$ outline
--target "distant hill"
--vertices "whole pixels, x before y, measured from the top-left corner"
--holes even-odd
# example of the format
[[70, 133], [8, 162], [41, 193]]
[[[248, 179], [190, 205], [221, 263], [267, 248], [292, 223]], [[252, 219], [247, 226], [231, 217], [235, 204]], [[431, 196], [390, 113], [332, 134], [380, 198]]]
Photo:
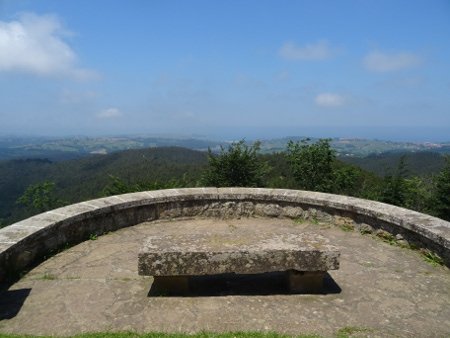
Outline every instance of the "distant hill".
[[226, 142], [222, 142], [191, 138], [169, 138], [137, 136], [125, 136], [121, 137], [80, 137], [56, 138], [50, 138], [22, 137], [18, 138], [12, 137], [0, 137], [0, 160], [28, 158], [47, 158], [53, 161], [58, 161], [83, 157], [88, 155], [97, 154], [109, 154], [115, 152], [124, 150], [163, 147], [181, 147], [203, 151], [209, 148], [216, 150], [220, 148], [220, 144], [225, 146]]
[[152, 148], [122, 151], [107, 155], [92, 155], [83, 158], [64, 161], [54, 162], [47, 159], [33, 159], [0, 161], [0, 218], [10, 222], [27, 216], [15, 203], [29, 185], [49, 180], [55, 182], [57, 188], [56, 193], [58, 197], [70, 203], [77, 202], [96, 197], [101, 197], [103, 188], [111, 181], [109, 175], [117, 176], [131, 184], [146, 181], [155, 182], [153, 181], [165, 182], [171, 179], [184, 177], [185, 181], [193, 185], [200, 179], [203, 168], [207, 162], [207, 153], [178, 147], [169, 147], [167, 148]]
[[[151, 147], [168, 147], [175, 146], [204, 151], [209, 148], [214, 151], [218, 151], [221, 146], [227, 146], [231, 141], [217, 141], [197, 138], [134, 136], [121, 136], [119, 137], [78, 137], [56, 138], [32, 137], [0, 137], [0, 160], [31, 158], [46, 158], [52, 161], [57, 161], [78, 158], [93, 154], [108, 154], [119, 151], [131, 149], [139, 149]], [[432, 151], [442, 153], [450, 153], [450, 143], [418, 143], [360, 139], [334, 138], [331, 142], [332, 146], [340, 156], [359, 157], [387, 152], [409, 152]], [[261, 140], [261, 152], [266, 153], [271, 153], [284, 151], [289, 140], [299, 141], [307, 137], [292, 136], [283, 138]], [[311, 138], [312, 143], [318, 138]], [[248, 143], [254, 143], [250, 139]]]
[[[362, 157], [374, 154], [380, 154], [388, 152], [416, 152], [431, 151], [441, 153], [450, 153], [450, 143], [427, 143], [397, 142], [392, 141], [376, 140], [349, 138], [332, 138], [330, 143], [333, 149], [337, 152], [338, 156], [345, 157]], [[262, 150], [265, 152], [275, 152], [284, 151], [288, 142], [291, 140], [296, 142], [307, 138], [294, 136], [292, 137], [288, 137], [262, 141]], [[314, 142], [318, 140], [317, 138], [310, 138], [311, 142]]]
[[[47, 181], [55, 182], [55, 196], [69, 204], [103, 196], [105, 187], [112, 183], [110, 176], [118, 177], [130, 185], [141, 183], [166, 183], [175, 180], [183, 186], [195, 186], [200, 185], [201, 176], [207, 164], [207, 152], [177, 147], [159, 147], [118, 151], [106, 155], [96, 154], [86, 154], [80, 158], [54, 161], [48, 158], [29, 158], [0, 161], [0, 223], [10, 223], [29, 216], [30, 212], [17, 205], [16, 201], [30, 185]], [[374, 154], [364, 157], [340, 156], [339, 160], [360, 168], [360, 179], [374, 187], [380, 184], [381, 180], [378, 176], [394, 173], [401, 156], [405, 155], [407, 167], [410, 175], [429, 176], [440, 171], [444, 165], [444, 158], [440, 153], [426, 152], [390, 152], [379, 154]], [[266, 186], [281, 188], [296, 188], [296, 184], [284, 155], [280, 152], [268, 152], [262, 155], [262, 159], [268, 163], [271, 168], [266, 182]], [[362, 196], [359, 191], [354, 192], [357, 196]], [[362, 185], [355, 181], [355, 187]], [[340, 161], [337, 166], [344, 166]]]
[[394, 173], [402, 156], [406, 157], [405, 158], [408, 174], [412, 176], [427, 176], [438, 173], [444, 166], [445, 162], [444, 156], [442, 154], [435, 152], [388, 152], [380, 154], [372, 154], [366, 157], [354, 157], [342, 156], [338, 158], [343, 161], [357, 166], [363, 169], [381, 176], [389, 175]]

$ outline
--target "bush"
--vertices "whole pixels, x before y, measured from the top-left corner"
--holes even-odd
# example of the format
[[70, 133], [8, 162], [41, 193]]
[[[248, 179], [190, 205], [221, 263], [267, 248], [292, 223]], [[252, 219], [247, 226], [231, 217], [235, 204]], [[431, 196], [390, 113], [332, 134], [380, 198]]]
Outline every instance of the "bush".
[[310, 144], [308, 138], [298, 142], [289, 141], [287, 147], [287, 158], [291, 168], [294, 177], [298, 184], [300, 189], [316, 191], [329, 192], [333, 191], [333, 181], [334, 175], [333, 164], [336, 158], [335, 152], [330, 148], [330, 139], [321, 139], [315, 143]]
[[225, 150], [222, 146], [219, 154], [213, 154], [211, 150], [208, 151], [208, 166], [203, 175], [203, 183], [208, 186], [225, 187], [260, 187], [264, 185], [264, 179], [269, 170], [267, 163], [263, 162], [258, 155], [260, 148], [260, 143], [256, 142], [251, 146], [247, 145], [244, 140], [232, 144]]
[[25, 191], [22, 196], [19, 197], [16, 203], [24, 206], [28, 208], [31, 212], [35, 213], [39, 213], [54, 209], [61, 206], [65, 204], [65, 203], [56, 197], [54, 192], [55, 186], [55, 182], [46, 181], [44, 182], [35, 184], [28, 187]]

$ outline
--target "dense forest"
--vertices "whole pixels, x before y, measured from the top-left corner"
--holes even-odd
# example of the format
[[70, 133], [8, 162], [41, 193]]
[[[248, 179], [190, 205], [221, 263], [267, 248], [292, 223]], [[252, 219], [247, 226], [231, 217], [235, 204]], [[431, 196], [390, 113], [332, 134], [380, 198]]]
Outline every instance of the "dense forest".
[[130, 185], [152, 182], [155, 187], [169, 185], [173, 181], [177, 180], [179, 185], [193, 186], [198, 185], [202, 170], [207, 164], [207, 154], [203, 152], [174, 147], [166, 148], [152, 148], [122, 151], [106, 155], [92, 155], [80, 159], [52, 162], [46, 159], [32, 159], [0, 161], [0, 219], [3, 225], [11, 223], [40, 211], [31, 206], [17, 203], [18, 198], [23, 195], [28, 187], [37, 186], [45, 181], [54, 183], [51, 194], [59, 201], [58, 205], [73, 203], [89, 199], [105, 196], [107, 187], [115, 182], [116, 177]]
[[361, 158], [338, 158], [335, 151], [330, 147], [330, 140], [305, 141], [289, 142], [284, 151], [270, 154], [261, 154], [259, 142], [251, 145], [241, 141], [222, 148], [219, 152], [206, 152], [177, 147], [151, 148], [121, 151], [106, 155], [92, 155], [77, 159], [53, 162], [47, 159], [23, 159], [0, 161], [0, 227], [37, 213], [63, 205], [103, 196], [135, 191], [179, 187], [210, 186], [253, 186], [313, 190], [354, 196], [381, 201], [413, 209], [449, 219], [447, 199], [450, 195], [448, 178], [450, 161], [444, 155], [428, 152], [406, 153], [389, 153]]
[[381, 176], [391, 175], [398, 166], [402, 158], [405, 158], [407, 165], [407, 176], [419, 176], [423, 177], [438, 173], [445, 167], [445, 156], [437, 152], [425, 151], [421, 151], [419, 152], [387, 152], [380, 154], [372, 154], [365, 157], [338, 157], [343, 161], [357, 166]]

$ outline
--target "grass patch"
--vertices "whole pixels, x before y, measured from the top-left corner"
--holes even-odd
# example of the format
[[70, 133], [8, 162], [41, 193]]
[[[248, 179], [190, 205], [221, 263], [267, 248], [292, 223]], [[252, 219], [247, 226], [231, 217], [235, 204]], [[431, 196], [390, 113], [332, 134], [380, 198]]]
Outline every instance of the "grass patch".
[[367, 333], [373, 331], [372, 329], [360, 327], [356, 327], [348, 326], [349, 327], [344, 327], [340, 329], [336, 332], [336, 338], [346, 338], [350, 337], [355, 334], [362, 333]]
[[[87, 333], [69, 336], [65, 336], [64, 338], [320, 338], [323, 336], [317, 335], [309, 335], [305, 334], [297, 335], [290, 335], [271, 332], [266, 333], [260, 332], [230, 332], [220, 333], [204, 332], [195, 334], [175, 333], [166, 333], [154, 332], [141, 334], [134, 332], [118, 332], [114, 333], [108, 332], [100, 332], [98, 333]], [[349, 338], [355, 335], [359, 337], [359, 334], [373, 332], [374, 330], [370, 328], [348, 326], [340, 329], [333, 335], [337, 338]], [[59, 336], [44, 336], [24, 335], [8, 334], [0, 333], [0, 338], [29, 338], [33, 337], [50, 338], [54, 338]]]
[[293, 219], [293, 222], [296, 224], [304, 224], [306, 221], [307, 220], [302, 217], [298, 217], [298, 218]]
[[383, 230], [380, 230], [376, 232], [376, 237], [387, 243], [391, 245], [396, 245], [397, 243], [395, 236], [388, 232]]
[[373, 231], [370, 229], [366, 227], [361, 227], [359, 230], [359, 232], [363, 235], [367, 235], [372, 233]]
[[69, 276], [64, 279], [69, 280], [78, 280], [82, 278], [79, 276]]
[[39, 280], [54, 280], [58, 278], [54, 275], [48, 273], [44, 273], [44, 275], [42, 275], [42, 276], [37, 279]]
[[428, 249], [424, 248], [420, 248], [416, 245], [412, 244], [405, 244], [397, 240], [393, 235], [386, 231], [380, 230], [376, 232], [376, 237], [391, 245], [394, 245], [403, 248], [410, 249], [414, 251], [418, 251], [426, 262], [427, 262], [434, 266], [444, 266], [444, 260], [437, 254]]
[[98, 239], [98, 236], [95, 234], [90, 234], [89, 237], [90, 240], [93, 241]]
[[440, 256], [433, 252], [427, 249], [421, 248], [419, 251], [426, 262], [427, 262], [434, 266], [440, 266], [444, 265], [444, 261], [443, 260]]

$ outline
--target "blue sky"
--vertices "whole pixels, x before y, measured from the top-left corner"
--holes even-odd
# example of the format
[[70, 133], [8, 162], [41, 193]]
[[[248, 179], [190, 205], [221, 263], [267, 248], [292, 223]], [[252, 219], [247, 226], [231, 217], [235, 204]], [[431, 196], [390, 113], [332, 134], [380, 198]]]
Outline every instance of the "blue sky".
[[428, 141], [450, 141], [450, 0], [402, 1], [398, 0], [286, 1], [211, 1], [0, 0], [0, 134], [69, 135], [115, 135], [120, 134], [201, 135], [213, 138], [264, 138], [300, 135], [327, 137], [358, 137]]

